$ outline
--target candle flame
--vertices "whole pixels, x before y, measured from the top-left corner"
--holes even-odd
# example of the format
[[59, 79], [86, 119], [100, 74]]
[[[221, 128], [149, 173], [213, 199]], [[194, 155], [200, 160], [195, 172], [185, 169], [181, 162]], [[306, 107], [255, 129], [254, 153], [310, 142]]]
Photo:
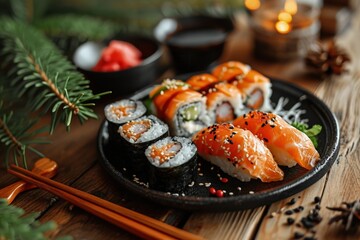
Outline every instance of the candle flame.
[[278, 32], [282, 34], [285, 34], [291, 31], [291, 25], [288, 23], [284, 21], [278, 21], [277, 23], [276, 21], [275, 27]]
[[245, 0], [245, 2], [244, 3], [246, 8], [253, 11], [258, 9], [261, 5], [260, 0]]
[[297, 5], [296, 0], [286, 0], [284, 7], [284, 10], [289, 13], [289, 14], [294, 15], [296, 14], [298, 9], [297, 10]]
[[275, 27], [276, 31], [282, 34], [286, 34], [290, 32], [292, 27], [292, 16], [296, 14], [298, 9], [297, 10], [297, 5], [296, 0], [286, 0], [285, 3], [284, 8], [278, 15], [278, 20], [275, 25]]
[[289, 13], [283, 10], [283, 11], [280, 12], [278, 16], [278, 21], [285, 21], [283, 22], [291, 23], [292, 21], [292, 15]]

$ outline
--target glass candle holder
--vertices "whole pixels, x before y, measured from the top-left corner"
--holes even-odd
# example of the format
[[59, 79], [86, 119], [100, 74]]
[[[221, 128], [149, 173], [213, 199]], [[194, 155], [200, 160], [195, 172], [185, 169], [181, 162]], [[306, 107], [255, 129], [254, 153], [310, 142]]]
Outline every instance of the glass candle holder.
[[253, 34], [254, 44], [254, 51], [255, 55], [264, 58], [282, 60], [286, 60], [305, 56], [310, 45], [318, 39], [320, 30], [319, 14], [321, 5], [321, 1], [279, 0], [268, 0], [259, 2], [258, 8], [249, 10], [250, 26]]

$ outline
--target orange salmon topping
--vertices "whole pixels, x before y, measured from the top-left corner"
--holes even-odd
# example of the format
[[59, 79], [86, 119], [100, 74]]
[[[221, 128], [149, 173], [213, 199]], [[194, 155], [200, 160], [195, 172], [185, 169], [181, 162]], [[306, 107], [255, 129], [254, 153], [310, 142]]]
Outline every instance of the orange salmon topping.
[[213, 70], [212, 74], [220, 80], [223, 81], [230, 81], [240, 76], [244, 76], [246, 74], [248, 67], [244, 64], [240, 62], [233, 61], [229, 61], [219, 65]]
[[193, 89], [197, 91], [199, 91], [205, 88], [209, 85], [213, 83], [215, 83], [219, 81], [216, 77], [210, 74], [206, 73], [202, 74], [194, 75], [187, 80], [187, 82], [191, 87]]

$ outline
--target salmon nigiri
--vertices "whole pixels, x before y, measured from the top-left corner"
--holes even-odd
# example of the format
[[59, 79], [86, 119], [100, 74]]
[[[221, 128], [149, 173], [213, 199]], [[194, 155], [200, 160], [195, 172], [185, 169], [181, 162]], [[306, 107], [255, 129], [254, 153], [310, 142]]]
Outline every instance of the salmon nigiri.
[[265, 144], [270, 150], [273, 155], [276, 162], [280, 165], [291, 167], [297, 164], [309, 170], [313, 168], [319, 160], [320, 156], [309, 137], [304, 133], [289, 124], [279, 116], [273, 113], [266, 113], [258, 111], [252, 111], [237, 118], [233, 123], [236, 126], [250, 131], [262, 140], [263, 140]]
[[282, 171], [274, 160], [269, 150], [262, 141], [261, 141], [249, 131], [239, 128], [234, 127], [232, 124], [227, 123], [223, 123], [210, 126], [200, 131], [195, 135], [193, 137], [193, 141], [197, 147], [199, 155], [203, 158], [220, 167], [226, 173], [237, 178], [242, 181], [248, 181], [253, 178], [257, 178], [264, 182], [269, 182], [282, 180], [284, 175]]

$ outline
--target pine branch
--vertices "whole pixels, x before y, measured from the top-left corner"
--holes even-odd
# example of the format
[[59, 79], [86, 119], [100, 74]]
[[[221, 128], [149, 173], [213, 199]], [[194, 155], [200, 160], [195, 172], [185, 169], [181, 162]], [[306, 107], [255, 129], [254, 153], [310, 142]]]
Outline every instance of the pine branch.
[[16, 87], [18, 98], [24, 98], [31, 99], [32, 103], [32, 110], [37, 110], [43, 108], [47, 111], [51, 111], [52, 117], [50, 133], [53, 132], [58, 122], [62, 121], [66, 126], [69, 129], [73, 116], [77, 116], [81, 123], [90, 118], [97, 118], [97, 116], [90, 107], [94, 105], [91, 101], [100, 98], [101, 94], [94, 95], [89, 88], [89, 81], [85, 79], [48, 39], [35, 29], [27, 24], [7, 18], [2, 18], [0, 21], [0, 35], [3, 45], [2, 53], [5, 63], [9, 69], [8, 71], [12, 80], [12, 85]]
[[38, 29], [44, 32], [47, 36], [52, 37], [73, 38], [77, 38], [81, 41], [92, 40], [96, 41], [105, 39], [105, 38], [109, 37], [116, 32], [118, 27], [114, 24], [108, 21], [105, 21], [98, 18], [83, 15], [69, 14], [59, 14], [40, 19], [39, 21], [34, 22], [34, 26]]
[[0, 239], [13, 239], [34, 240], [38, 240], [47, 239], [44, 235], [47, 231], [52, 230], [56, 228], [56, 223], [52, 221], [42, 224], [38, 221], [36, 221], [37, 214], [35, 213], [24, 216], [24, 210], [20, 208], [11, 205], [7, 205], [6, 201], [4, 199], [0, 199]]
[[32, 24], [38, 29], [46, 34], [65, 54], [72, 57], [73, 53], [79, 45], [89, 40], [95, 41], [99, 41], [110, 37], [110, 36], [115, 34], [115, 32], [119, 30], [117, 26], [111, 22], [102, 20], [99, 18], [92, 17], [84, 15], [68, 14], [59, 14], [55, 15], [52, 15], [48, 17], [40, 19]]
[[12, 111], [10, 114], [6, 114], [0, 115], [0, 141], [6, 148], [5, 161], [5, 165], [8, 166], [12, 158], [14, 164], [20, 165], [20, 160], [23, 167], [27, 169], [26, 153], [30, 151], [41, 157], [45, 156], [37, 150], [32, 147], [33, 144], [38, 144], [49, 143], [43, 138], [38, 137], [34, 139], [34, 137], [48, 130], [47, 128], [43, 128], [32, 130], [37, 121], [35, 120], [29, 121], [27, 116], [20, 116], [20, 113], [15, 116]]

